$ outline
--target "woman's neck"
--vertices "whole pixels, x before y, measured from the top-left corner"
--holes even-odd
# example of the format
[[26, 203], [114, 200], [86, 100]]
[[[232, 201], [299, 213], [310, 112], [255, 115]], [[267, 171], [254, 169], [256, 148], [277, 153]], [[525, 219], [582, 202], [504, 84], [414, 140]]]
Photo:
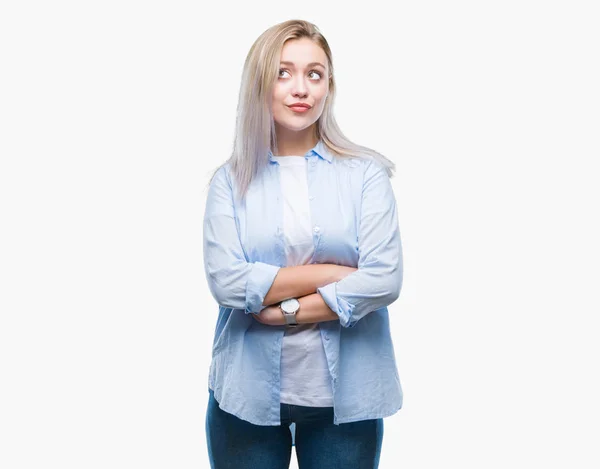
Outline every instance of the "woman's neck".
[[314, 132], [312, 127], [301, 131], [290, 131], [286, 129], [279, 129], [277, 133], [277, 156], [290, 156], [294, 155], [303, 156], [318, 143], [318, 139]]

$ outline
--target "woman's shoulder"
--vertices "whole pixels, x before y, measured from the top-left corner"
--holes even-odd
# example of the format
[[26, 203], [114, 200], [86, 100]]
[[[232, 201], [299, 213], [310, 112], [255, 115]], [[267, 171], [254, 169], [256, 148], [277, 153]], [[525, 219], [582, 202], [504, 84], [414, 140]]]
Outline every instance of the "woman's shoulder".
[[386, 166], [371, 156], [367, 155], [361, 156], [338, 156], [335, 158], [336, 164], [340, 169], [345, 170], [355, 171], [362, 174], [363, 176], [367, 176], [383, 171], [388, 172]]
[[212, 175], [210, 179], [210, 184], [219, 183], [224, 183], [231, 184], [231, 166], [228, 160], [212, 170]]

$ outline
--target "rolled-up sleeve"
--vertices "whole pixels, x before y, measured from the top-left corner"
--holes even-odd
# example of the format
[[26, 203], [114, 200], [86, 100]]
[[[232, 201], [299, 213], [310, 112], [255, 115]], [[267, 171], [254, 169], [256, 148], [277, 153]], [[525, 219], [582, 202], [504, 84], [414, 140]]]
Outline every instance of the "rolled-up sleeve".
[[258, 313], [266, 307], [263, 303], [265, 296], [271, 287], [280, 267], [260, 262], [248, 262], [240, 241], [235, 215], [232, 186], [225, 165], [217, 171], [211, 182], [207, 198], [203, 224], [203, 251], [205, 272], [210, 291], [217, 303], [222, 306], [237, 309], [243, 309], [247, 313]]
[[402, 250], [395, 196], [386, 169], [381, 165], [372, 161], [366, 169], [363, 181], [361, 210], [359, 227], [358, 244], [359, 258], [358, 269], [341, 280], [318, 288], [317, 291], [331, 310], [338, 314], [342, 327], [353, 327], [362, 318], [369, 313], [391, 304], [399, 297], [403, 276], [403, 267]]

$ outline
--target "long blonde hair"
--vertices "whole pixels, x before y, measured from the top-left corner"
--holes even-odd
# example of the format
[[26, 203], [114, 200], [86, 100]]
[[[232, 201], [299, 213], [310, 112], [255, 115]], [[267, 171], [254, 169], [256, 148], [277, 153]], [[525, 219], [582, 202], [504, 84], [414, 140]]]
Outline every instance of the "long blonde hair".
[[271, 108], [273, 88], [278, 75], [281, 51], [286, 41], [293, 39], [308, 38], [314, 41], [322, 48], [326, 55], [330, 72], [329, 92], [325, 102], [323, 111], [316, 124], [316, 135], [332, 154], [340, 158], [349, 157], [358, 157], [376, 160], [386, 168], [388, 176], [392, 176], [396, 165], [383, 155], [369, 148], [355, 144], [343, 135], [334, 117], [333, 110], [336, 89], [331, 50], [325, 38], [316, 26], [308, 21], [298, 20], [289, 20], [270, 27], [259, 36], [252, 46], [245, 60], [238, 101], [233, 151], [229, 159], [215, 170], [211, 178], [223, 166], [228, 163], [237, 182], [239, 197], [244, 197], [251, 182], [261, 169], [269, 164], [269, 151], [277, 148], [275, 126]]

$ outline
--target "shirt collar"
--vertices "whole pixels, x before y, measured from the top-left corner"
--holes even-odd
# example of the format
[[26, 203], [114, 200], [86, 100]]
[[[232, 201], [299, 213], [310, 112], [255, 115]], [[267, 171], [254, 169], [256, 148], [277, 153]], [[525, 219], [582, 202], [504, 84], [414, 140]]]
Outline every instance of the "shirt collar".
[[[326, 146], [320, 138], [316, 145], [303, 156], [310, 157], [315, 155], [320, 157], [330, 163], [332, 162], [332, 156], [330, 152]], [[269, 161], [274, 164], [273, 154], [270, 149], [268, 153], [269, 155]]]

